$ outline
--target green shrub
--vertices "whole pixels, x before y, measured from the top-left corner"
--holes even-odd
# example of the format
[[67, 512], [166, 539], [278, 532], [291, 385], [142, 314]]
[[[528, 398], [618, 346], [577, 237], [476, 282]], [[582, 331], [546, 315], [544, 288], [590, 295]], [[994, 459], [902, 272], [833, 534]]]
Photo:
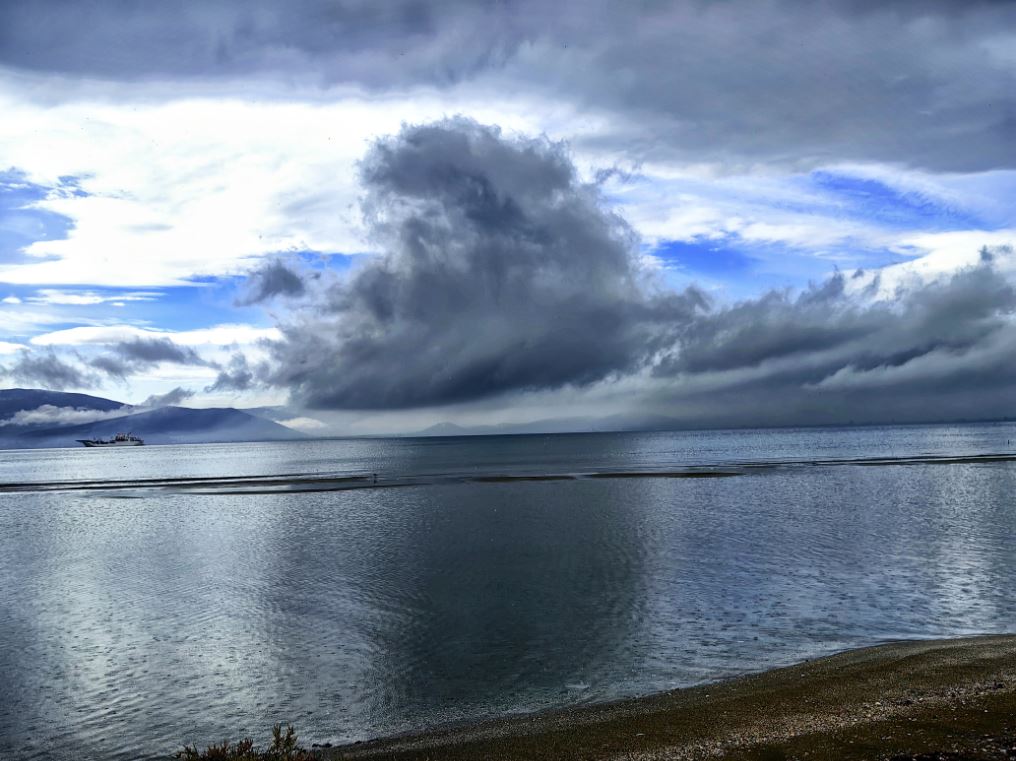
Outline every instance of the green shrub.
[[292, 726], [287, 725], [285, 735], [281, 724], [276, 724], [273, 728], [273, 739], [270, 747], [263, 750], [254, 747], [253, 741], [248, 737], [234, 744], [226, 741], [218, 745], [210, 745], [201, 753], [196, 746], [185, 746], [183, 750], [176, 754], [177, 758], [186, 761], [312, 761], [316, 756], [297, 745], [297, 737]]

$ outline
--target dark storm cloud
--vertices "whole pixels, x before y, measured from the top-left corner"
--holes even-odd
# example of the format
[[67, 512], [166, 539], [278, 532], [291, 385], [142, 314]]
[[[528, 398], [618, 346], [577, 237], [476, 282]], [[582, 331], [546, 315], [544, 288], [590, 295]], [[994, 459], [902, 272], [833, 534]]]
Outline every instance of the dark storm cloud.
[[468, 82], [477, 98], [496, 99], [504, 92], [532, 92], [599, 116], [606, 129], [593, 139], [632, 158], [810, 165], [846, 160], [899, 162], [939, 170], [976, 170], [1016, 166], [1011, 140], [1016, 117], [1016, 76], [1011, 57], [1016, 31], [1016, 3], [936, 0], [883, 3], [844, 0], [804, 3], [781, 0], [710, 2], [506, 2], [340, 2], [309, 0], [294, 2], [83, 2], [43, 0], [0, 3], [0, 62], [14, 67], [122, 79], [192, 79], [254, 77], [281, 82], [350, 83], [383, 90]]
[[245, 356], [241, 353], [234, 353], [226, 367], [220, 370], [214, 382], [205, 388], [205, 392], [226, 391], [246, 391], [257, 385], [258, 381], [255, 371], [249, 364]]
[[737, 167], [757, 162], [805, 167], [840, 161], [882, 161], [938, 170], [973, 171], [1016, 166], [1016, 156], [1008, 149], [1016, 104], [1016, 78], [1009, 55], [1016, 26], [1016, 3], [725, 2], [660, 4], [641, 16], [622, 16], [606, 44], [587, 39], [574, 54], [560, 54], [525, 69], [536, 82], [541, 68], [560, 89], [579, 94], [585, 104], [610, 111], [619, 122], [603, 137], [609, 147], [620, 147], [642, 158], [720, 161]]
[[845, 293], [845, 277], [838, 273], [819, 286], [813, 285], [794, 299], [784, 292], [773, 292], [705, 316], [684, 332], [677, 355], [657, 365], [658, 374], [700, 373], [755, 368], [768, 361], [826, 353], [833, 364], [821, 363], [801, 376], [803, 381], [814, 382], [826, 381], [831, 369], [838, 371], [848, 367], [861, 371], [902, 365], [916, 358], [941, 350], [960, 352], [973, 348], [994, 332], [1006, 327], [1016, 299], [1012, 286], [984, 260], [981, 265], [960, 271], [943, 282], [934, 282], [900, 294], [892, 302], [878, 301], [866, 306]]
[[130, 375], [151, 367], [161, 362], [166, 362], [184, 365], [207, 366], [209, 363], [202, 359], [192, 348], [179, 346], [167, 338], [137, 338], [115, 344], [110, 353], [96, 357], [90, 361], [91, 365], [112, 377], [124, 380]]
[[250, 273], [245, 284], [245, 294], [237, 301], [238, 305], [250, 305], [263, 302], [279, 296], [292, 297], [303, 295], [306, 289], [302, 276], [279, 260], [274, 260], [267, 263]]
[[[1016, 415], [1013, 393], [1016, 388], [1016, 291], [995, 263], [996, 256], [982, 257], [979, 263], [944, 279], [899, 290], [893, 299], [872, 299], [873, 294], [847, 292], [848, 279], [840, 274], [795, 296], [777, 291], [699, 316], [653, 369], [661, 386], [655, 391], [668, 413], [682, 419], [708, 423], [810, 423], [974, 417], [979, 418]], [[1011, 260], [1013, 251], [1003, 248], [996, 253]]]
[[[287, 74], [309, 68], [316, 76], [327, 81], [355, 81], [378, 87], [409, 81], [413, 67], [423, 67], [427, 77], [449, 82], [484, 66], [497, 56], [498, 38], [481, 33], [497, 16], [510, 21], [512, 11], [505, 3], [444, 0], [434, 3], [406, 0], [378, 3], [371, 0], [291, 0], [284, 5], [270, 0], [194, 0], [170, 3], [154, 3], [138, 0], [13, 2], [0, 3], [0, 49], [4, 63], [30, 69], [94, 74], [115, 79], [222, 76], [228, 77], [253, 73]], [[508, 37], [519, 41], [520, 36], [512, 32]]]
[[[967, 416], [1015, 414], [1006, 404], [1016, 382], [1014, 313], [1016, 293], [999, 266], [1014, 259], [1010, 248], [982, 252], [977, 264], [938, 281], [912, 283], [886, 299], [878, 276], [837, 274], [798, 293], [778, 291], [718, 308], [697, 288], [678, 293], [663, 290], [636, 264], [636, 237], [621, 218], [605, 210], [597, 186], [581, 184], [562, 144], [504, 137], [496, 130], [461, 119], [404, 129], [398, 136], [378, 142], [361, 164], [365, 218], [382, 253], [343, 278], [308, 291], [304, 307], [282, 327], [283, 340], [270, 345], [274, 362], [256, 378], [290, 390], [296, 404], [315, 409], [395, 409], [456, 404], [522, 392], [570, 390], [571, 397], [603, 381], [623, 380], [655, 411], [695, 423], [809, 423], [885, 417], [927, 417], [931, 408]], [[255, 374], [240, 357], [213, 387], [245, 389], [256, 383]]]
[[97, 376], [68, 363], [57, 356], [53, 350], [42, 352], [21, 351], [14, 364], [0, 369], [5, 374], [16, 382], [53, 390], [61, 390], [69, 388], [92, 388], [98, 384]]
[[284, 340], [273, 345], [275, 368], [269, 381], [290, 389], [297, 401], [311, 408], [402, 408], [460, 402], [515, 391], [581, 386], [639, 370], [706, 302], [697, 289], [678, 294], [656, 291], [635, 263], [636, 236], [621, 218], [606, 211], [596, 188], [580, 184], [564, 146], [547, 141], [503, 138], [497, 130], [459, 119], [425, 126], [407, 127], [395, 138], [379, 141], [361, 164], [365, 214], [372, 235], [384, 253], [361, 266], [348, 277], [316, 292], [316, 302], [282, 327]]

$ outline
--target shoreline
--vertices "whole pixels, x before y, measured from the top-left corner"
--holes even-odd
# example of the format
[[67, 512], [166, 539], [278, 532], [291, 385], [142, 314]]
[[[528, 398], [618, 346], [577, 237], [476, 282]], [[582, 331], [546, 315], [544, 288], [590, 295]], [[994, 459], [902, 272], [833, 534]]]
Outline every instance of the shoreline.
[[984, 635], [957, 639], [894, 642], [847, 651], [791, 666], [637, 698], [450, 726], [325, 749], [315, 748], [323, 759], [413, 759], [690, 759], [723, 758], [768, 761], [788, 758], [897, 759], [1016, 759], [1016, 635]]

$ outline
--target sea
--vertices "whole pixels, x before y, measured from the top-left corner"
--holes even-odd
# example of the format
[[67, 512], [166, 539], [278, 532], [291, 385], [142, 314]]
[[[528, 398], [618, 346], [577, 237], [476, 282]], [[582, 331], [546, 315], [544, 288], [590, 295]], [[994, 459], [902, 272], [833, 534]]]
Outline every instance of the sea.
[[249, 736], [264, 742], [274, 722], [291, 722], [304, 745], [344, 743], [449, 724], [600, 702], [703, 683], [892, 640], [1016, 631], [1016, 424], [990, 424], [431, 438], [356, 439], [102, 449], [0, 451], [0, 759], [161, 759], [184, 747]]

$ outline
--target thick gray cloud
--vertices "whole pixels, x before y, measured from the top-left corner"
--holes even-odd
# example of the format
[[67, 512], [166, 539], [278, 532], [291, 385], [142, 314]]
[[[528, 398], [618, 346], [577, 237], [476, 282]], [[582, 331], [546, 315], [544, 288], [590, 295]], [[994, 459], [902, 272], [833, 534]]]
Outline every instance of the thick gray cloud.
[[2, 368], [3, 373], [16, 382], [53, 390], [61, 390], [69, 388], [91, 388], [98, 385], [98, 377], [62, 360], [51, 350], [41, 352], [21, 351], [13, 365]]
[[278, 296], [289, 297], [295, 297], [303, 295], [306, 289], [303, 277], [280, 260], [273, 260], [266, 263], [249, 274], [245, 284], [245, 293], [238, 301], [238, 305], [251, 305], [267, 301]]
[[[801, 292], [778, 291], [718, 308], [697, 288], [678, 293], [662, 289], [637, 265], [635, 236], [622, 219], [606, 211], [596, 188], [579, 183], [563, 146], [546, 141], [505, 138], [497, 130], [459, 119], [405, 129], [398, 136], [378, 142], [361, 164], [365, 217], [382, 254], [343, 278], [308, 291], [305, 301], [282, 328], [284, 340], [271, 345], [274, 362], [258, 378], [290, 390], [296, 404], [315, 409], [397, 409], [455, 404], [524, 392], [587, 388], [605, 381], [626, 379], [644, 408], [695, 423], [835, 422], [884, 416], [927, 418], [931, 402], [954, 415], [989, 416], [1016, 413], [1005, 405], [1016, 378], [1009, 358], [1016, 347], [1016, 292], [998, 267], [1013, 258], [1011, 249], [983, 253], [978, 264], [943, 280], [913, 284], [890, 300], [879, 296], [879, 277], [836, 275]], [[239, 360], [216, 386], [245, 389], [255, 382], [255, 373]]]
[[258, 382], [255, 371], [249, 364], [245, 356], [238, 352], [232, 355], [229, 364], [220, 370], [214, 382], [205, 388], [205, 392], [226, 391], [245, 391], [254, 387]]
[[497, 99], [504, 92], [526, 92], [573, 104], [606, 126], [594, 139], [633, 158], [808, 165], [846, 160], [899, 162], [939, 170], [977, 170], [1016, 166], [1016, 154], [1010, 147], [1016, 109], [1016, 76], [1011, 55], [1016, 34], [1016, 4], [1008, 2], [932, 0], [879, 3], [856, 0], [827, 0], [804, 4], [790, 0], [677, 1], [642, 4], [609, 0], [470, 2], [403, 0], [383, 3], [327, 0], [151, 3], [122, 0], [82, 3], [69, 0], [0, 3], [0, 63], [21, 68], [124, 79], [259, 78], [274, 82], [347, 83], [380, 89], [467, 84], [479, 98]]
[[96, 357], [90, 361], [91, 365], [112, 377], [124, 380], [132, 374], [151, 367], [161, 362], [166, 362], [184, 365], [207, 366], [209, 363], [202, 359], [192, 348], [179, 346], [167, 338], [137, 338], [115, 344], [110, 353]]
[[[873, 294], [849, 290], [847, 278], [840, 273], [794, 297], [786, 292], [774, 292], [699, 316], [653, 368], [659, 384], [647, 402], [683, 420], [712, 424], [772, 424], [1000, 417], [1016, 415], [1012, 392], [1016, 391], [1016, 291], [989, 255], [975, 265], [938, 281], [914, 285], [890, 300], [872, 298]], [[1012, 251], [1001, 248], [1000, 255], [1011, 259]], [[878, 287], [877, 279], [867, 287], [870, 292]]]
[[[30, 69], [92, 74], [110, 78], [225, 77], [254, 74], [292, 74], [309, 68], [317, 80], [361, 82], [373, 86], [387, 86], [411, 80], [415, 69], [443, 81], [453, 81], [492, 62], [500, 45], [488, 25], [496, 16], [509, 23], [514, 14], [512, 4], [492, 2], [396, 0], [382, 4], [366, 0], [292, 0], [284, 6], [270, 0], [186, 0], [169, 4], [136, 0], [13, 2], [0, 3], [0, 61]], [[510, 32], [511, 49], [523, 38], [519, 33]], [[509, 30], [514, 24], [502, 23], [501, 30]]]
[[317, 292], [315, 300], [283, 326], [284, 340], [273, 345], [275, 368], [269, 380], [292, 391], [294, 398], [306, 407], [358, 409], [401, 408], [462, 402], [508, 392], [588, 385], [612, 376], [637, 372], [706, 302], [694, 288], [680, 294], [657, 291], [637, 265], [635, 236], [622, 219], [606, 211], [596, 189], [581, 184], [563, 146], [544, 140], [504, 139], [497, 130], [460, 119], [405, 129], [396, 137], [378, 142], [361, 165], [367, 223], [383, 253], [341, 280]]

